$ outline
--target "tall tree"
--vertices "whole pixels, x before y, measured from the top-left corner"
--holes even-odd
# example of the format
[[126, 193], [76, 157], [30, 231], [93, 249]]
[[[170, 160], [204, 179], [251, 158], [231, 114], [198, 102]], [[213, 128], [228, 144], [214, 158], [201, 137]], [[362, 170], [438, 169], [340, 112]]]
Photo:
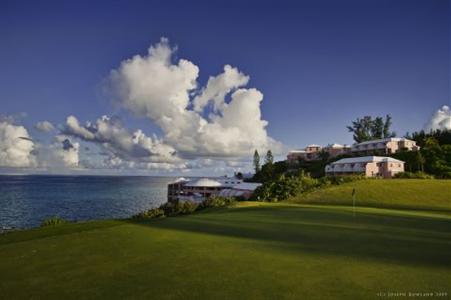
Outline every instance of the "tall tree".
[[351, 123], [353, 124], [347, 127], [348, 131], [353, 133], [353, 137], [354, 141], [358, 143], [374, 139], [377, 139], [393, 137], [396, 135], [395, 132], [390, 131], [392, 123], [392, 119], [390, 115], [386, 115], [385, 122], [382, 117], [377, 117], [374, 119], [370, 116], [365, 116], [362, 118], [358, 118]]
[[390, 131], [390, 128], [392, 124], [392, 117], [388, 114], [387, 113], [385, 120], [385, 122], [383, 128], [383, 138], [388, 138], [397, 136], [395, 135], [397, 134], [393, 131]]
[[253, 160], [254, 169], [256, 174], [260, 171], [260, 158], [259, 154], [257, 150], [255, 150]]
[[371, 140], [372, 136], [372, 131], [371, 133], [373, 121], [371, 116], [364, 116], [362, 119], [358, 118], [354, 121], [353, 121], [351, 126], [347, 126], [348, 131], [353, 133], [353, 138], [355, 142], [359, 143], [364, 141]]
[[266, 154], [265, 160], [265, 164], [272, 165], [274, 160], [274, 158], [271, 150], [268, 150]]
[[419, 171], [424, 172], [424, 168], [425, 160], [421, 152], [422, 151], [416, 151], [416, 155], [415, 159], [417, 163], [417, 167]]
[[373, 122], [371, 129], [372, 138], [379, 139], [380, 139], [384, 138], [384, 134], [385, 126], [384, 121], [382, 117], [376, 117]]

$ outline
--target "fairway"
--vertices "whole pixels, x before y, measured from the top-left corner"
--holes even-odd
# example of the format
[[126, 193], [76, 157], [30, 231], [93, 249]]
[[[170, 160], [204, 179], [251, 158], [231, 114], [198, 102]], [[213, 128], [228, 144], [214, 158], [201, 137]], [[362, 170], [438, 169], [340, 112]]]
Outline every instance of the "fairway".
[[381, 299], [378, 293], [413, 292], [450, 293], [451, 217], [446, 214], [418, 211], [387, 210], [372, 208], [358, 208], [354, 218], [350, 207], [248, 203], [235, 208], [213, 210], [192, 215], [138, 223], [129, 221], [108, 221], [63, 225], [59, 227], [24, 231], [0, 236], [0, 299], [213, 299]]

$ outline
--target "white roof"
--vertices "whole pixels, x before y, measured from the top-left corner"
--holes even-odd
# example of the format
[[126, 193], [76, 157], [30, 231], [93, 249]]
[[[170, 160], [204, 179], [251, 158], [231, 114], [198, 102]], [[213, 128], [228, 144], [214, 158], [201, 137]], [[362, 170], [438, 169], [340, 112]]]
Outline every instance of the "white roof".
[[345, 145], [334, 143], [334, 144], [330, 144], [326, 147], [331, 148], [337, 148], [341, 149], [342, 148], [347, 148], [351, 146], [344, 144]]
[[296, 150], [298, 149], [289, 151], [289, 153], [304, 153], [307, 151], [303, 150]]
[[261, 183], [255, 183], [243, 182], [241, 183], [233, 186], [232, 189], [237, 190], [243, 190], [254, 191], [257, 187], [261, 186]]
[[172, 182], [170, 183], [173, 183], [186, 182], [190, 181], [190, 180], [183, 177], [181, 177]]
[[202, 179], [195, 180], [186, 184], [186, 186], [197, 187], [218, 187], [222, 186], [222, 183], [216, 180], [211, 179], [207, 178], [200, 178]]
[[244, 195], [245, 193], [245, 191], [232, 189], [224, 189], [220, 191], [219, 194], [220, 197], [239, 197]]
[[347, 158], [341, 159], [332, 163], [331, 164], [331, 165], [340, 164], [359, 163], [370, 162], [391, 162], [404, 163], [403, 161], [395, 159], [390, 157], [370, 156], [367, 156], [363, 157], [357, 157]]
[[319, 145], [315, 144], [311, 144], [306, 147], [322, 147]]
[[354, 144], [355, 145], [362, 145], [376, 143], [384, 143], [392, 141], [398, 142], [401, 141], [411, 141], [411, 140], [404, 138], [398, 138], [394, 137], [392, 138], [376, 139]]

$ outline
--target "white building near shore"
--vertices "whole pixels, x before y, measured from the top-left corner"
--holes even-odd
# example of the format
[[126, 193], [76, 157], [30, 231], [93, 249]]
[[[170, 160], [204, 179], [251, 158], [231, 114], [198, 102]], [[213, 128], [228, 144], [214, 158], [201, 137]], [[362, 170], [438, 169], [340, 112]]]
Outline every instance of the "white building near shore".
[[187, 201], [200, 202], [212, 196], [233, 197], [240, 197], [247, 199], [251, 196], [254, 190], [262, 184], [244, 182], [243, 180], [232, 177], [221, 177], [217, 178], [196, 178], [192, 179], [180, 178], [173, 182], [168, 184], [168, 201], [170, 202]]

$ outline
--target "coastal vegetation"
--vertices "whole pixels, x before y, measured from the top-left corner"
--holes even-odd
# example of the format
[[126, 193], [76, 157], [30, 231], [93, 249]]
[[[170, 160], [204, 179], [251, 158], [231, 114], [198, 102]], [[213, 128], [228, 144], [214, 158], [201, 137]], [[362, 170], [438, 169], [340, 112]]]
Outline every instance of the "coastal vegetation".
[[176, 202], [174, 203], [168, 202], [163, 204], [157, 208], [153, 208], [139, 213], [131, 217], [134, 220], [145, 220], [158, 218], [171, 217], [189, 214], [209, 208], [218, 207], [226, 207], [234, 205], [236, 201], [234, 198], [228, 198], [216, 196], [213, 196], [206, 199], [200, 203], [196, 203], [191, 201]]
[[64, 224], [68, 223], [68, 221], [58, 216], [54, 216], [54, 217], [47, 218], [42, 221], [40, 226], [43, 227], [55, 226]]
[[[217, 208], [179, 217], [142, 221], [129, 220], [74, 223], [0, 235], [0, 298], [8, 299], [236, 299], [376, 299], [379, 293], [391, 291], [449, 293], [449, 266], [450, 215], [438, 212], [390, 210], [358, 207], [354, 216], [350, 207], [338, 206], [322, 206], [279, 203], [242, 202], [231, 208]], [[352, 184], [372, 182], [364, 180]]]

